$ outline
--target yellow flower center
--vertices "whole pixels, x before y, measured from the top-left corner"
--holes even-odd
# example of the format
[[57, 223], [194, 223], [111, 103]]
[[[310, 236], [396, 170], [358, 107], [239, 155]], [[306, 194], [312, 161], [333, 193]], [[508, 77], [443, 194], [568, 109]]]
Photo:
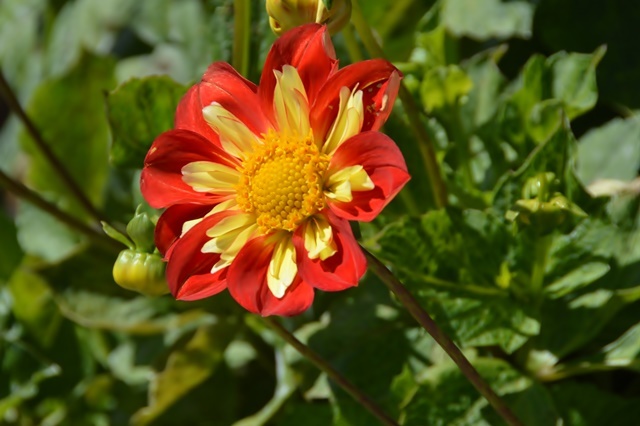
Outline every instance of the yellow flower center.
[[304, 138], [280, 134], [271, 130], [265, 136], [262, 144], [256, 144], [254, 150], [244, 162], [240, 182], [237, 187], [237, 200], [241, 209], [248, 213], [254, 213], [257, 218], [257, 223], [263, 233], [279, 230], [294, 231], [304, 219], [322, 210], [326, 206], [323, 191], [323, 178], [329, 163], [329, 156], [321, 153], [313, 140], [311, 134]]

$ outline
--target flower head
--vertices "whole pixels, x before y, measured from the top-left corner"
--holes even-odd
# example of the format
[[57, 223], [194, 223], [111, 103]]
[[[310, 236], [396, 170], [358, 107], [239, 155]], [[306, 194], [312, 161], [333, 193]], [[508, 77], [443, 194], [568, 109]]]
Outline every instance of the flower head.
[[205, 73], [201, 82], [192, 87], [181, 101], [176, 112], [175, 129], [161, 134], [154, 142], [146, 158], [141, 180], [142, 194], [154, 208], [167, 208], [158, 221], [155, 237], [157, 247], [168, 261], [167, 278], [171, 292], [177, 299], [194, 300], [210, 296], [226, 289], [247, 310], [264, 315], [296, 315], [312, 304], [315, 289], [337, 291], [356, 286], [366, 269], [366, 261], [350, 229], [349, 220], [371, 221], [410, 179], [399, 148], [385, 135], [378, 131], [390, 112], [398, 90], [400, 74], [388, 61], [368, 60], [338, 70], [336, 57], [325, 27], [311, 23], [288, 32], [275, 42], [265, 63], [259, 87], [246, 80], [226, 63], [213, 63]]

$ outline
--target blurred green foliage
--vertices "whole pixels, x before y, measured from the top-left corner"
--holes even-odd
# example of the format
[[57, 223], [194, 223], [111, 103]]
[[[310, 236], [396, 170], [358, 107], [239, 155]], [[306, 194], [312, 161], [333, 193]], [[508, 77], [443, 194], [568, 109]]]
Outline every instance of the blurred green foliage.
[[[636, 425], [640, 396], [640, 187], [639, 66], [634, 35], [640, 22], [640, 6], [622, 1], [383, 0], [359, 3], [388, 56], [401, 70], [435, 146], [449, 194], [449, 207], [435, 211], [424, 166], [399, 101], [385, 129], [404, 152], [413, 180], [378, 219], [362, 226], [363, 244], [386, 262], [527, 425]], [[200, 302], [176, 302], [169, 296], [150, 298], [121, 288], [112, 281], [112, 266], [119, 252], [96, 246], [84, 236], [31, 205], [3, 193], [0, 222], [0, 423], [10, 425], [175, 425], [371, 425], [377, 420], [273, 333], [260, 319], [242, 311], [225, 293]], [[214, 60], [230, 61], [234, 17], [232, 0], [5, 0], [0, 3], [0, 67], [45, 138], [91, 200], [118, 229], [124, 229], [141, 200], [137, 185], [144, 155], [156, 135], [170, 127], [178, 99]], [[301, 316], [284, 320], [285, 325], [404, 425], [496, 425], [502, 422], [444, 353], [371, 274], [357, 288], [335, 294], [319, 293], [312, 308]], [[61, 209], [90, 224], [90, 219], [51, 169], [15, 116], [6, 117], [0, 132], [0, 169], [25, 183]], [[273, 39], [262, 2], [252, 2], [249, 78], [256, 82]], [[515, 206], [549, 202], [556, 197], [586, 214], [551, 218], [534, 209], [511, 222], [507, 217]], [[351, 62], [343, 34], [333, 37], [342, 66]], [[539, 175], [551, 178], [532, 188]]]

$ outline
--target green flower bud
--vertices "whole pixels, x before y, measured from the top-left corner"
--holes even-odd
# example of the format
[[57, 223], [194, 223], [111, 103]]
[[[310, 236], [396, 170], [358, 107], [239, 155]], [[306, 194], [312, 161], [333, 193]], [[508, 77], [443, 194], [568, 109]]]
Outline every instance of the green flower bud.
[[155, 224], [146, 212], [141, 212], [141, 208], [139, 207], [136, 212], [135, 216], [130, 221], [127, 225], [126, 230], [128, 235], [135, 244], [137, 251], [146, 252], [150, 253], [154, 250], [155, 246], [154, 240]]
[[113, 276], [116, 283], [126, 289], [135, 291], [148, 296], [159, 296], [170, 292], [165, 277], [165, 264], [159, 254], [155, 253], [142, 253], [129, 249], [121, 251], [113, 267]]
[[541, 201], [537, 198], [531, 199], [523, 199], [516, 201], [515, 205], [507, 214], [507, 219], [517, 221], [520, 225], [532, 226], [537, 229], [541, 235], [545, 235], [562, 226], [574, 219], [586, 217], [586, 213], [576, 205], [568, 200], [564, 195], [557, 193], [548, 201]]
[[551, 191], [555, 185], [555, 174], [552, 172], [542, 172], [526, 180], [522, 190], [522, 195], [524, 199], [529, 199], [542, 196], [544, 200]]
[[266, 0], [266, 9], [269, 16], [270, 25], [274, 33], [278, 36], [295, 27], [309, 23], [317, 23], [326, 24], [330, 33], [334, 34], [341, 30], [350, 20], [351, 10], [351, 0]]

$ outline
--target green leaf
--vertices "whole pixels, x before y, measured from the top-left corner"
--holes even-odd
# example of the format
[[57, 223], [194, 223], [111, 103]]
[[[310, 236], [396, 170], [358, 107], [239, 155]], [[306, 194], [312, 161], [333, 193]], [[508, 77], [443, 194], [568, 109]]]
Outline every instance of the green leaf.
[[216, 369], [223, 359], [224, 350], [231, 340], [235, 330], [229, 323], [219, 323], [218, 324], [200, 327], [190, 340], [170, 354], [164, 369], [152, 378], [149, 389], [149, 405], [137, 411], [131, 419], [131, 425], [140, 426], [149, 424], [177, 401], [182, 398], [192, 389], [207, 379]]
[[[612, 0], [605, 5], [597, 0], [544, 0], [539, 2], [536, 14], [536, 39], [543, 51], [553, 52], [563, 50], [579, 52], [588, 52], [596, 49], [605, 42], [607, 43], [607, 54], [598, 70], [598, 84], [603, 100], [608, 104], [615, 104], [633, 109], [640, 107], [640, 100], [637, 95], [640, 91], [640, 80], [636, 77], [640, 72], [640, 56], [636, 55], [637, 47], [633, 39], [627, 36], [637, 29], [637, 23], [640, 18], [640, 7], [638, 3], [624, 0]], [[579, 19], [574, 18], [579, 10]]]
[[640, 165], [640, 116], [634, 116], [627, 119], [615, 119], [600, 127], [591, 130], [582, 137], [578, 146], [577, 175], [583, 183], [587, 185], [597, 180], [604, 179], [613, 179], [625, 181], [631, 180], [637, 176]]
[[[108, 168], [106, 156], [109, 135], [101, 92], [111, 87], [112, 83], [113, 60], [85, 55], [77, 66], [63, 77], [46, 81], [38, 87], [29, 103], [28, 112], [41, 132], [45, 141], [94, 206], [100, 206]], [[32, 207], [25, 206], [19, 210], [17, 220], [20, 241], [27, 253], [33, 253], [53, 263], [71, 253], [80, 240], [78, 236], [50, 218], [44, 219], [43, 213]], [[27, 175], [28, 182], [36, 190], [46, 195], [47, 199], [75, 217], [87, 218], [86, 212], [27, 134], [23, 133], [22, 142], [31, 160]]]
[[121, 167], [141, 168], [146, 154], [155, 138], [163, 132], [172, 128], [176, 108], [181, 98], [186, 91], [186, 87], [165, 76], [155, 76], [142, 79], [132, 79], [121, 85], [108, 94], [106, 101], [107, 105], [107, 113], [111, 127], [113, 138], [110, 157], [113, 165]]
[[54, 343], [62, 321], [62, 317], [53, 299], [53, 294], [46, 281], [36, 274], [24, 268], [16, 270], [8, 284], [13, 301], [12, 310], [15, 316], [43, 348], [49, 347]]
[[[400, 327], [401, 323], [395, 319], [398, 315], [397, 310], [391, 305], [386, 288], [373, 276], [367, 276], [355, 293], [346, 295], [332, 304], [329, 310], [331, 320], [328, 326], [312, 335], [309, 340], [309, 346], [320, 354], [333, 366], [382, 407], [393, 418], [398, 412], [397, 397], [389, 392], [395, 378], [400, 374], [409, 354], [409, 344]], [[337, 412], [333, 422], [337, 424], [362, 425], [374, 424], [376, 419], [343, 390], [330, 381], [332, 392], [337, 402]]]
[[[421, 426], [426, 424], [436, 426], [458, 425], [483, 426], [493, 425], [502, 423], [498, 416], [457, 367], [448, 361], [426, 369], [421, 375], [424, 381], [406, 408], [405, 426]], [[473, 361], [474, 366], [496, 393], [502, 397], [524, 424], [534, 426], [556, 424], [558, 416], [551, 399], [544, 387], [523, 375], [505, 361], [498, 359], [480, 358]]]
[[442, 19], [446, 27], [455, 35], [459, 37], [466, 36], [478, 40], [485, 40], [493, 38], [504, 39], [512, 37], [529, 38], [531, 34], [534, 6], [524, 1], [501, 2], [500, 0], [446, 0], [443, 6]]
[[30, 378], [26, 383], [14, 383], [11, 389], [11, 394], [1, 399], [0, 400], [0, 418], [7, 418], [7, 411], [14, 410], [25, 401], [38, 396], [40, 382], [44, 381], [50, 378], [60, 375], [61, 371], [57, 365], [52, 364], [33, 373]]
[[[408, 288], [419, 297], [424, 306], [447, 332], [463, 346], [478, 345], [500, 345], [505, 351], [512, 352], [538, 332], [538, 324], [528, 311], [527, 305], [518, 303], [505, 287], [498, 284], [503, 268], [504, 257], [508, 258], [512, 239], [504, 224], [496, 218], [476, 210], [458, 211], [454, 209], [430, 212], [418, 219], [407, 219], [396, 222], [387, 227], [377, 242], [376, 254], [394, 265], [394, 271]], [[487, 252], [504, 254], [501, 256], [486, 257]]]
[[427, 112], [455, 106], [459, 99], [466, 94], [472, 89], [473, 83], [463, 70], [454, 64], [446, 67], [438, 67], [430, 69], [425, 76], [420, 89], [423, 103]]
[[584, 54], [560, 52], [548, 58], [547, 63], [551, 70], [553, 78], [552, 85], [553, 97], [562, 101], [568, 117], [572, 119], [595, 107], [598, 96], [596, 81], [596, 67], [602, 59], [606, 51], [606, 47], [602, 46], [592, 54]]
[[478, 128], [490, 120], [495, 113], [498, 106], [498, 98], [506, 82], [506, 78], [502, 74], [498, 67], [497, 63], [506, 52], [506, 44], [481, 53], [473, 57], [464, 64], [464, 69], [472, 83], [472, 88], [469, 92], [467, 101], [461, 104], [461, 118], [468, 121], [465, 122], [465, 128], [472, 130]]
[[586, 263], [573, 270], [545, 287], [544, 292], [551, 298], [557, 298], [562, 297], [574, 291], [592, 283], [606, 274], [610, 269], [610, 264], [598, 261]]

